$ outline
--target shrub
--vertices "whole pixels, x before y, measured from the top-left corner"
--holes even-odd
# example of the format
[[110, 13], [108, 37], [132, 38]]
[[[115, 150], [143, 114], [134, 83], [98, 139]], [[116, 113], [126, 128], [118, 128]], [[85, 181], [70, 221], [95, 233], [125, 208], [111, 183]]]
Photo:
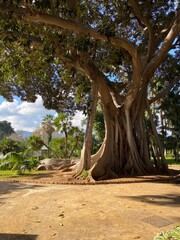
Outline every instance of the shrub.
[[155, 237], [154, 240], [179, 240], [180, 238], [180, 226], [178, 226], [174, 228], [167, 232], [162, 232]]

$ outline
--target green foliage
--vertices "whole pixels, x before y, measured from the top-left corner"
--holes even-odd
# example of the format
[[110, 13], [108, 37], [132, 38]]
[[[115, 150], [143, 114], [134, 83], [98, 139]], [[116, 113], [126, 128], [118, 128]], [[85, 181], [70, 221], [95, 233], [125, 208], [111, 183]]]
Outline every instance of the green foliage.
[[[1, 0], [1, 8], [0, 15], [1, 19], [0, 26], [1, 37], [0, 46], [1, 61], [0, 66], [0, 75], [2, 80], [0, 82], [0, 94], [11, 101], [13, 95], [19, 96], [22, 100], [35, 101], [38, 95], [42, 96], [46, 108], [67, 112], [72, 112], [78, 108], [87, 113], [88, 91], [88, 80], [86, 76], [75, 70], [76, 66], [76, 60], [85, 53], [84, 57], [81, 61], [86, 62], [88, 58], [92, 59], [97, 67], [106, 75], [111, 76], [108, 80], [113, 84], [116, 82], [124, 82], [123, 95], [127, 89], [127, 75], [131, 73], [132, 67], [131, 57], [127, 51], [120, 47], [115, 46], [111, 41], [111, 37], [121, 38], [137, 46], [139, 52], [145, 54], [149, 45], [148, 42], [148, 31], [145, 27], [144, 23], [135, 15], [131, 5], [128, 1], [100, 1], [95, 0], [90, 3], [87, 1], [52, 1], [48, 0], [44, 1], [5, 1]], [[176, 3], [173, 1], [158, 1], [155, 3], [143, 1], [137, 1], [138, 7], [144, 17], [152, 23], [153, 36], [158, 44], [154, 46], [154, 54], [164, 40], [162, 34], [175, 15], [176, 9]], [[67, 30], [52, 24], [45, 24], [40, 21], [36, 24], [32, 21], [26, 21], [26, 11], [33, 15], [48, 14], [56, 19], [60, 16], [65, 22], [72, 21], [76, 24], [82, 24], [82, 29], [89, 27], [105, 36], [109, 39], [108, 43], [95, 39], [86, 33], [79, 33], [73, 30]], [[157, 84], [156, 90], [162, 88], [164, 75], [160, 80], [159, 76], [162, 71], [166, 68], [175, 70], [175, 66], [166, 64], [158, 74], [158, 81], [162, 82], [161, 86]], [[160, 40], [155, 38], [161, 34]], [[169, 74], [173, 78], [175, 74]], [[117, 94], [121, 92], [119, 88]]]
[[12, 177], [13, 178], [18, 176], [17, 171], [15, 170], [1, 170], [0, 168], [0, 178], [11, 178]]
[[167, 153], [166, 156], [166, 160], [168, 165], [177, 165], [178, 164], [179, 166], [180, 162], [179, 160], [178, 162], [175, 158], [174, 154], [172, 153]]
[[99, 107], [96, 112], [96, 115], [94, 124], [93, 128], [96, 140], [97, 139], [101, 144], [104, 138], [105, 134], [104, 118], [102, 110], [99, 108], [101, 107]]
[[0, 140], [1, 140], [6, 137], [12, 134], [13, 132], [14, 134], [14, 129], [12, 127], [10, 122], [6, 121], [0, 121]]
[[105, 131], [104, 118], [102, 110], [100, 106], [101, 105], [98, 105], [96, 113], [96, 115], [93, 127], [93, 143], [92, 154], [95, 154], [97, 152], [101, 145], [105, 136]]
[[[80, 101], [77, 106], [75, 105], [76, 83], [82, 82], [81, 75], [72, 69], [66, 70], [62, 63], [56, 55], [56, 50], [54, 46], [54, 39], [58, 45], [60, 41], [64, 48], [69, 46], [74, 48], [74, 42], [71, 46], [71, 39], [61, 30], [54, 32], [53, 28], [47, 26], [39, 29], [36, 24], [31, 25], [23, 24], [19, 21], [15, 19], [7, 19], [1, 22], [1, 28], [4, 32], [4, 42], [0, 42], [1, 55], [4, 60], [0, 67], [1, 73], [4, 77], [4, 79], [1, 83], [0, 94], [9, 100], [12, 100], [12, 95], [18, 95], [23, 100], [35, 102], [37, 94], [42, 96], [46, 108], [56, 109], [58, 111], [72, 111], [81, 105]], [[73, 58], [72, 54], [69, 54], [67, 50], [63, 52], [70, 58]], [[81, 101], [83, 106], [85, 104]]]
[[[83, 143], [83, 133], [78, 127], [74, 127], [72, 126], [68, 133], [68, 136], [67, 143], [65, 137], [60, 137], [52, 139], [51, 143], [50, 144], [51, 149], [53, 149], [53, 153], [54, 153], [61, 158], [64, 158], [69, 157], [67, 158], [75, 157], [79, 157]], [[67, 148], [67, 157], [66, 154], [66, 146]], [[67, 144], [67, 146], [65, 145]]]
[[10, 152], [8, 153], [3, 157], [2, 162], [0, 166], [1, 169], [5, 169], [16, 170], [21, 171], [21, 167], [23, 171], [24, 166], [25, 168], [26, 162], [24, 164], [24, 160], [21, 154], [20, 153]]
[[46, 132], [47, 136], [48, 135], [47, 145], [49, 145], [49, 144], [52, 139], [52, 134], [55, 130], [53, 126], [53, 122], [54, 118], [53, 115], [48, 114], [48, 115], [45, 116], [42, 121], [41, 124], [43, 131]]
[[32, 150], [30, 149], [26, 149], [25, 151], [17, 153], [15, 152], [8, 152], [0, 161], [0, 169], [7, 170], [17, 170], [18, 172], [18, 174], [22, 174], [26, 171], [25, 170], [31, 171], [32, 168], [36, 167], [38, 163], [37, 159], [34, 158], [29, 155], [32, 154]]
[[177, 138], [178, 142], [180, 138], [180, 117], [179, 119], [180, 113], [180, 99], [179, 90], [175, 91], [173, 91], [169, 93], [169, 94], [165, 99], [164, 97], [163, 102], [161, 106], [161, 107], [164, 112], [166, 118], [169, 122], [169, 125], [170, 129], [173, 133], [178, 139]]
[[[22, 176], [22, 174], [18, 174], [17, 170], [0, 170], [0, 178], [17, 178]], [[36, 176], [40, 174], [43, 175], [43, 174], [47, 174], [48, 171], [44, 170], [42, 173], [42, 171], [38, 171], [32, 170], [31, 172], [27, 171], [23, 173], [23, 177], [30, 177], [28, 176], [32, 177]]]
[[[71, 157], [75, 152], [76, 150], [76, 155], [79, 149], [79, 146], [82, 146], [82, 138], [83, 134], [81, 130], [77, 127], [72, 126], [72, 120], [73, 116], [66, 113], [58, 113], [58, 115], [54, 120], [54, 124], [56, 128], [56, 129], [65, 137], [60, 140], [58, 140], [59, 142], [59, 154], [65, 158]], [[57, 141], [56, 139], [56, 143], [57, 145]]]
[[[48, 155], [49, 156], [64, 158], [78, 157], [80, 155], [80, 151], [83, 143], [83, 137], [84, 133], [77, 127], [72, 126], [72, 121], [73, 115], [65, 113], [58, 113], [58, 114], [54, 119], [54, 116], [50, 115], [48, 115], [44, 117], [41, 126], [42, 124], [42, 130], [48, 134], [48, 140], [49, 140], [46, 145], [46, 136], [43, 135], [43, 140], [42, 138], [40, 130], [36, 132], [36, 136], [31, 136], [28, 140], [27, 142], [30, 147], [35, 151], [37, 151], [41, 149], [43, 145], [47, 147]], [[60, 133], [60, 137], [56, 138], [52, 138], [52, 130]]]
[[81, 175], [82, 178], [85, 179], [88, 177], [88, 171], [87, 171], [84, 169]]
[[60, 137], [56, 138], [53, 138], [50, 144], [51, 149], [53, 149], [53, 152], [60, 158], [64, 158], [64, 146], [65, 146], [64, 142], [64, 138]]
[[41, 149], [44, 144], [43, 140], [42, 140], [41, 136], [30, 136], [30, 137], [27, 141], [30, 147], [35, 151], [37, 151]]
[[97, 139], [95, 135], [93, 135], [92, 138], [92, 142], [93, 144], [92, 145], [91, 154], [95, 154], [99, 149], [102, 143], [103, 142], [101, 142]]
[[75, 43], [75, 48], [79, 51], [87, 52], [88, 50], [90, 53], [91, 49], [91, 42], [90, 37], [82, 37], [78, 39]]
[[69, 158], [74, 157], [79, 157], [80, 155], [83, 144], [84, 138], [84, 132], [77, 127], [72, 126], [72, 127], [69, 132], [68, 145], [69, 151], [69, 155], [68, 153]]
[[[161, 134], [160, 137], [161, 143], [163, 147], [167, 151], [172, 150], [177, 153], [179, 148], [178, 144], [180, 141], [180, 123], [179, 116], [180, 112], [179, 107], [180, 103], [179, 86], [179, 80], [178, 73], [180, 69], [179, 60], [179, 55], [178, 51], [174, 51], [174, 56], [169, 55], [167, 61], [163, 62], [157, 71], [155, 76], [152, 80], [150, 84], [151, 88], [151, 95], [157, 95], [164, 91], [164, 93], [161, 98], [156, 100], [153, 107], [154, 114], [156, 114], [156, 118], [158, 117], [159, 121], [155, 121]], [[166, 91], [167, 86], [174, 80], [174, 85], [170, 85], [170, 88]]]
[[179, 240], [180, 238], [180, 226], [178, 226], [174, 228], [167, 232], [162, 232], [155, 237], [154, 240]]
[[[23, 100], [35, 102], [37, 95], [42, 96], [45, 108], [54, 109], [67, 115], [64, 119], [59, 118], [57, 128], [65, 134], [65, 156], [68, 156], [68, 132], [71, 127], [66, 119], [69, 113], [73, 113], [76, 109], [80, 109], [87, 113], [89, 101], [89, 91], [87, 82], [98, 79], [101, 99], [102, 95], [103, 83], [106, 88], [105, 94], [114, 97], [113, 101], [123, 108], [127, 106], [130, 98], [135, 105], [141, 93], [144, 89], [142, 104], [147, 100], [146, 91], [153, 96], [165, 89], [168, 83], [178, 75], [177, 63], [179, 54], [168, 55], [172, 49], [177, 51], [178, 43], [177, 39], [178, 23], [176, 30], [172, 29], [174, 19], [178, 12], [176, 1], [119, 1], [115, 0], [109, 1], [105, 0], [81, 1], [64, 0], [54, 1], [47, 0], [23, 1], [0, 0], [0, 6], [0, 53], [1, 57], [0, 68], [0, 94], [12, 102], [12, 96], [17, 95]], [[50, 144], [53, 128], [46, 118], [44, 122], [44, 129], [48, 136], [48, 145]], [[99, 143], [103, 139], [102, 120], [98, 119], [100, 124], [95, 124]], [[105, 109], [112, 105], [108, 99], [104, 103]], [[149, 79], [156, 69], [155, 77], [151, 84]], [[177, 124], [171, 118], [167, 116], [174, 128]], [[123, 126], [126, 120], [122, 119]], [[139, 78], [136, 83], [136, 75]], [[113, 116], [117, 112], [113, 110]], [[161, 61], [165, 62], [160, 66]], [[124, 115], [124, 110], [120, 112]], [[136, 121], [136, 116], [132, 123]], [[142, 79], [143, 84], [139, 83]]]
[[53, 123], [54, 125], [57, 129], [57, 130], [66, 135], [68, 133], [72, 126], [72, 116], [65, 113], [58, 113], [58, 116], [55, 118]]
[[0, 153], [1, 151], [4, 155], [8, 153], [9, 152], [16, 152], [18, 153], [26, 149], [25, 148], [25, 147], [23, 143], [19, 141], [11, 139], [12, 138], [5, 138], [1, 141], [0, 142]]
[[176, 138], [172, 136], [167, 136], [169, 137], [166, 137], [165, 141], [165, 145], [167, 150], [172, 150], [176, 148], [177, 146], [177, 139]]

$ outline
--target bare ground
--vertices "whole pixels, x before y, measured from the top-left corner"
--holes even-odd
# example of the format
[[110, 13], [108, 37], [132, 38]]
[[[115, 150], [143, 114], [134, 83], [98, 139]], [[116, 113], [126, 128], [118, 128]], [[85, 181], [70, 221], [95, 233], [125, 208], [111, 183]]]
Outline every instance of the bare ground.
[[[152, 240], [156, 234], [162, 231], [170, 229], [180, 224], [180, 211], [177, 210], [180, 206], [180, 196], [179, 179], [170, 179], [166, 177], [163, 180], [161, 175], [156, 180], [152, 178], [124, 179], [108, 184], [85, 185], [57, 184], [59, 177], [57, 173], [51, 172], [49, 175], [37, 177], [33, 179], [20, 179], [20, 182], [8, 181], [0, 181], [0, 240], [19, 240], [23, 239], [40, 240], [124, 240], [142, 239], [147, 240]], [[67, 176], [63, 176], [60, 182], [65, 180]]]

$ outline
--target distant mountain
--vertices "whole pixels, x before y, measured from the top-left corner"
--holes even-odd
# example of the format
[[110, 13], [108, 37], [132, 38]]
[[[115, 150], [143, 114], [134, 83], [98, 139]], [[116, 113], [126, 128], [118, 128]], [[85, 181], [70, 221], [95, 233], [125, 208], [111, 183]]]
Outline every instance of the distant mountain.
[[16, 133], [21, 136], [22, 136], [23, 139], [29, 138], [32, 134], [32, 132], [25, 131], [21, 130], [17, 130]]

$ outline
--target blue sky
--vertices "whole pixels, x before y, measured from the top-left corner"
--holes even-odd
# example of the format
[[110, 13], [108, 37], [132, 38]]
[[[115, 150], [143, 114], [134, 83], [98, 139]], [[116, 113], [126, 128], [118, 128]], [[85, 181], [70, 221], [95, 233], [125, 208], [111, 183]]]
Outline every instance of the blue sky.
[[[35, 103], [23, 102], [21, 101], [17, 98], [14, 99], [14, 102], [7, 102], [4, 98], [0, 96], [0, 121], [5, 120], [9, 122], [11, 122], [11, 124], [15, 131], [20, 130], [29, 131], [31, 132], [40, 127], [40, 124], [42, 120], [45, 115], [50, 114], [54, 115], [57, 113], [54, 111], [45, 109], [43, 105], [42, 99], [39, 95]], [[81, 122], [84, 116], [81, 112], [77, 112], [73, 120], [73, 125], [81, 127]]]

